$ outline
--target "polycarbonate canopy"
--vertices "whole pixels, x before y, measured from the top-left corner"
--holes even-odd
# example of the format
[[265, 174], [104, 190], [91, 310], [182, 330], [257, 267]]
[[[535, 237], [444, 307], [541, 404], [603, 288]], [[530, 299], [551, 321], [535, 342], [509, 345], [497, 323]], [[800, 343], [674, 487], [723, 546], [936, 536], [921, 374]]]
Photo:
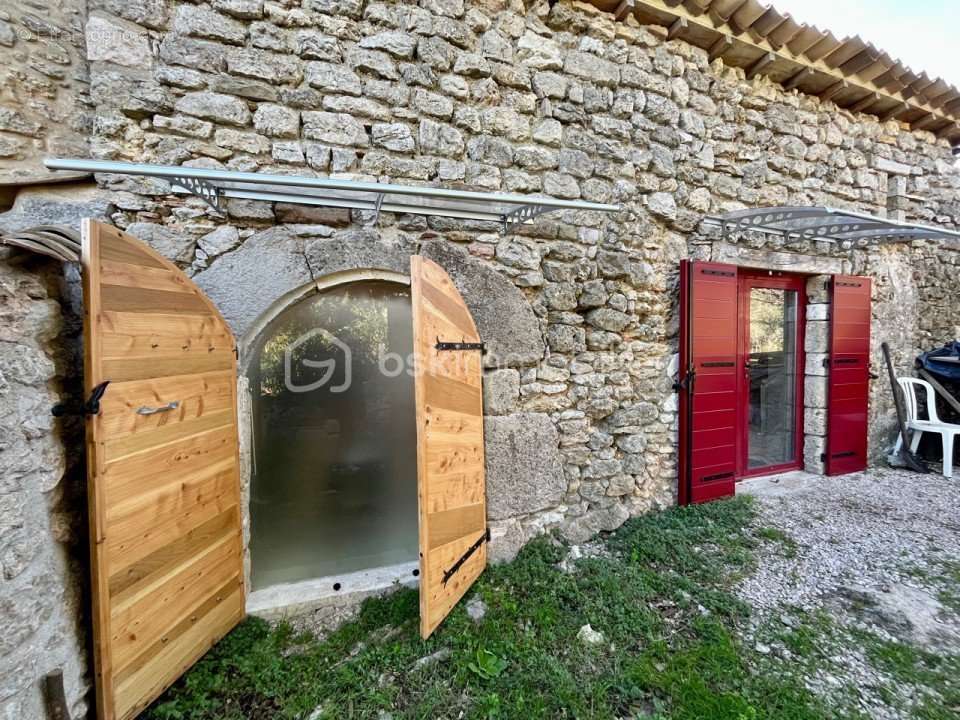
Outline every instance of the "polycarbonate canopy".
[[190, 193], [202, 198], [216, 210], [221, 211], [220, 200], [226, 198], [269, 201], [398, 213], [406, 213], [498, 222], [505, 232], [544, 213], [557, 210], [572, 210], [612, 212], [620, 209], [616, 205], [534, 196], [468, 191], [426, 186], [410, 186], [329, 178], [244, 172], [174, 166], [77, 159], [46, 159], [45, 164], [48, 169], [145, 176], [169, 180], [172, 191]]
[[785, 241], [798, 240], [822, 240], [839, 243], [861, 241], [900, 242], [918, 239], [951, 238], [960, 238], [960, 232], [919, 224], [899, 222], [853, 211], [824, 207], [797, 207], [779, 206], [742, 210], [706, 218], [705, 223], [720, 228], [725, 235], [735, 232], [753, 231], [782, 237]]

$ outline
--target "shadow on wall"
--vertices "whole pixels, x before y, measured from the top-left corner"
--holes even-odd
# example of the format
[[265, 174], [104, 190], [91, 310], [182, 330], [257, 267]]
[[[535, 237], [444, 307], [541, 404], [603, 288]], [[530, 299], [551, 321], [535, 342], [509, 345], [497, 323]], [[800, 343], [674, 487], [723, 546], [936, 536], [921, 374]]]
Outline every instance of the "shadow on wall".
[[[0, 703], [0, 717], [45, 718], [42, 680], [46, 674], [62, 670], [66, 701], [73, 718], [85, 717], [90, 679], [88, 556], [85, 491], [84, 432], [82, 416], [68, 415], [54, 419], [52, 407], [82, 398], [82, 301], [79, 267], [5, 247], [0, 251], [0, 426], [0, 528], [0, 564], [4, 576], [0, 586], [0, 622], [6, 630], [0, 640], [0, 686], [5, 691]], [[0, 226], [8, 224], [13, 212], [0, 216]], [[25, 212], [16, 222], [30, 222]]]

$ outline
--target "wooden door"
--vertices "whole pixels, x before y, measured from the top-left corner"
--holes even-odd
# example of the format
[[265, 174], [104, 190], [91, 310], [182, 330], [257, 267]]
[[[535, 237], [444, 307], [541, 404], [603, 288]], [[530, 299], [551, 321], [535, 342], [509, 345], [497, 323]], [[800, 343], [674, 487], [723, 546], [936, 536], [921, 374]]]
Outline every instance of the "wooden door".
[[471, 315], [448, 275], [438, 264], [416, 255], [411, 258], [411, 292], [413, 308], [418, 475], [421, 634], [425, 639], [434, 631], [485, 568], [487, 542], [482, 395], [482, 351], [475, 347], [445, 347], [443, 343], [477, 345], [481, 341]]
[[737, 436], [737, 305], [738, 287], [736, 266], [723, 264], [683, 260], [681, 264], [680, 311], [680, 357], [678, 383], [680, 415], [679, 434], [680, 445], [678, 501], [681, 505], [704, 502], [734, 495], [735, 491]]
[[867, 448], [871, 308], [871, 278], [837, 275], [832, 278], [830, 321], [830, 342], [827, 399], [827, 445], [825, 462], [827, 475], [838, 475], [864, 470], [867, 465]]
[[144, 244], [111, 226], [85, 219], [83, 227], [82, 258], [85, 305], [85, 383], [87, 395], [106, 382], [98, 411], [87, 417], [88, 486], [97, 713], [100, 720], [124, 720], [135, 717], [244, 616], [244, 596], [236, 404], [236, 362], [233, 335], [213, 305], [181, 271]]

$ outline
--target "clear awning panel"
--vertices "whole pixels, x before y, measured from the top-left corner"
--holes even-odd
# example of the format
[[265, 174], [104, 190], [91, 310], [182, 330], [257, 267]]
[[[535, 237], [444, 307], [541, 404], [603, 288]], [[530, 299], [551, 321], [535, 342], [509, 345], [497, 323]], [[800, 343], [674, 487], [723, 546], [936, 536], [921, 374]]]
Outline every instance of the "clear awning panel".
[[709, 226], [719, 227], [725, 235], [732, 233], [749, 231], [778, 236], [786, 241], [809, 240], [821, 240], [840, 243], [864, 240], [883, 242], [903, 242], [917, 239], [960, 238], [960, 232], [929, 225], [901, 222], [854, 211], [824, 207], [805, 207], [779, 206], [775, 207], [746, 209], [706, 218], [704, 222]]
[[190, 193], [200, 197], [216, 210], [221, 211], [220, 200], [225, 198], [279, 202], [365, 210], [376, 212], [406, 213], [498, 222], [505, 232], [544, 213], [559, 210], [574, 210], [612, 212], [619, 210], [617, 205], [534, 196], [460, 190], [429, 186], [413, 186], [319, 177], [244, 172], [199, 168], [78, 159], [54, 159], [45, 160], [46, 167], [55, 170], [146, 176], [168, 180], [174, 192]]

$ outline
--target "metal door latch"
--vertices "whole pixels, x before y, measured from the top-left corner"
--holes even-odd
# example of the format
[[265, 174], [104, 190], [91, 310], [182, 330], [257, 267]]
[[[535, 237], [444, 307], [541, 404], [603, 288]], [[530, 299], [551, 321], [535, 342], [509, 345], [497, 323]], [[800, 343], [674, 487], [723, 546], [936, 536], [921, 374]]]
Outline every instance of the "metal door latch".
[[106, 380], [94, 387], [89, 398], [86, 402], [69, 401], [63, 403], [59, 403], [51, 408], [51, 413], [56, 417], [60, 417], [73, 415], [80, 416], [94, 416], [100, 414], [100, 402], [110, 381]]

